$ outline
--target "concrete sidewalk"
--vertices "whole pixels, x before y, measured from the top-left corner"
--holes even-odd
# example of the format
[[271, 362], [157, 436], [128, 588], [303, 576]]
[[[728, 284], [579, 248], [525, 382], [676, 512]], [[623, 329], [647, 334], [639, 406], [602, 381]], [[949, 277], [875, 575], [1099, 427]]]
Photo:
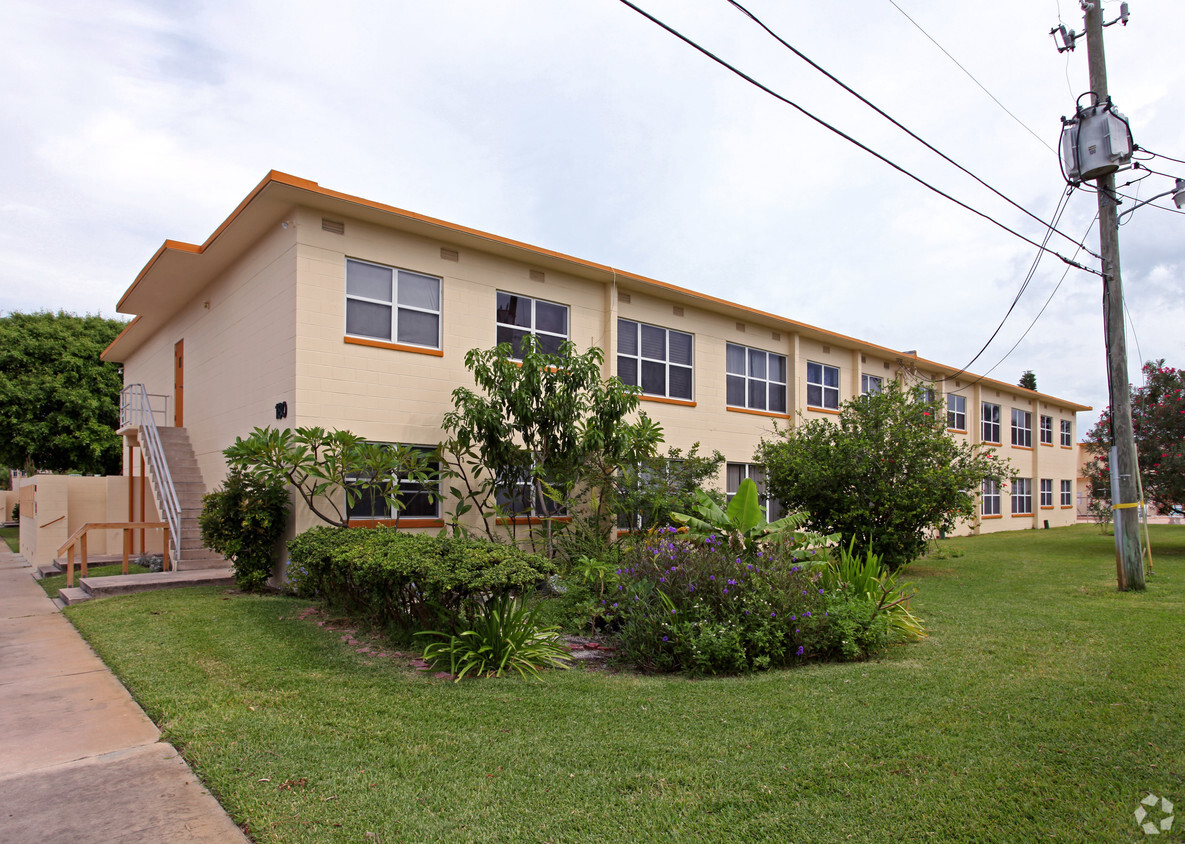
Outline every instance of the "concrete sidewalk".
[[132, 844], [136, 842], [222, 842], [244, 844], [248, 841], [171, 745], [159, 741], [159, 731], [33, 579], [31, 567], [18, 555], [0, 552], [0, 839], [7, 844]]

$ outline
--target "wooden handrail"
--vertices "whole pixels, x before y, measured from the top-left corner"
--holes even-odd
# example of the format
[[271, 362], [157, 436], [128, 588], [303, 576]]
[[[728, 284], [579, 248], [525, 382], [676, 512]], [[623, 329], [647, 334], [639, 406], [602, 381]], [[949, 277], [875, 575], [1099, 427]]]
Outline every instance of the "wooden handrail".
[[45, 528], [54, 524], [66, 518], [65, 514], [64, 514], [38, 527]]
[[57, 557], [65, 552], [67, 556], [67, 587], [72, 587], [74, 580], [74, 559], [75, 545], [79, 547], [81, 562], [81, 576], [86, 578], [88, 570], [87, 532], [91, 530], [121, 530], [123, 534], [123, 547], [122, 570], [123, 574], [128, 574], [132, 531], [138, 529], [164, 529], [163, 546], [163, 570], [170, 571], [169, 536], [169, 528], [167, 522], [100, 522], [98, 523], [87, 523], [78, 528], [57, 551]]

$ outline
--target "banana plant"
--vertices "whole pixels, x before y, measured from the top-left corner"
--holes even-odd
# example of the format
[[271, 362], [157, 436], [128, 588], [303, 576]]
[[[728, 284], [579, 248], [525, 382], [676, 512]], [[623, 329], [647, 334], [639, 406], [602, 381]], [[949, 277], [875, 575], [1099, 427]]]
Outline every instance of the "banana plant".
[[690, 535], [696, 538], [708, 540], [715, 538], [727, 542], [735, 551], [753, 554], [765, 545], [776, 545], [791, 551], [820, 548], [836, 540], [836, 536], [827, 537], [799, 529], [807, 522], [807, 513], [793, 513], [769, 523], [760, 502], [760, 495], [754, 480], [747, 478], [742, 480], [736, 493], [725, 509], [701, 490], [695, 490], [694, 514], [671, 513], [671, 519], [686, 526]]

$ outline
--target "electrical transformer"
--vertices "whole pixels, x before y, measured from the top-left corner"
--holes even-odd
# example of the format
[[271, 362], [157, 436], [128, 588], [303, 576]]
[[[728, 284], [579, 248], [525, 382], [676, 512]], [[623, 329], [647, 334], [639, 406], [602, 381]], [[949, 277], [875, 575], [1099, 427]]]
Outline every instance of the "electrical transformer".
[[1131, 161], [1133, 143], [1127, 118], [1115, 111], [1109, 99], [1106, 103], [1079, 108], [1073, 118], [1064, 118], [1061, 140], [1061, 158], [1066, 179], [1073, 184], [1098, 178], [1114, 172]]

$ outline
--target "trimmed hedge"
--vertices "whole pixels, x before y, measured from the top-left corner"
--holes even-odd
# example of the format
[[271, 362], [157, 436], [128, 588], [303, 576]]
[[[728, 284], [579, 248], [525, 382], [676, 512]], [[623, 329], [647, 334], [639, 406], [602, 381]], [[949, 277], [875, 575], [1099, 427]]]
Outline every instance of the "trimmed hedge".
[[531, 589], [557, 571], [549, 560], [508, 545], [479, 540], [405, 533], [392, 528], [361, 529], [314, 527], [289, 542], [289, 582], [301, 596], [318, 598], [378, 624], [408, 629], [458, 630], [465, 627], [477, 606], [488, 597]]

